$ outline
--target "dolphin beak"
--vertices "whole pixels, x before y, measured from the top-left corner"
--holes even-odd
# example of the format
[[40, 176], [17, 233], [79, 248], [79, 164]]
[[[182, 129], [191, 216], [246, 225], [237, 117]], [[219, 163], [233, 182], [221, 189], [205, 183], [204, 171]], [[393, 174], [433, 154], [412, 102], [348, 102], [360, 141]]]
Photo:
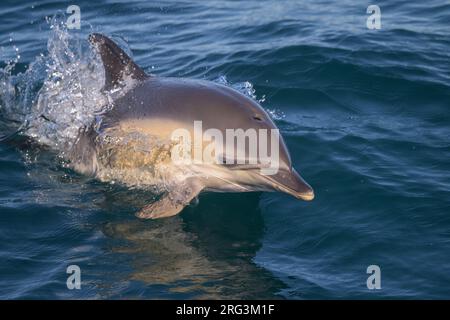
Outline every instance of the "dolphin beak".
[[310, 201], [314, 199], [314, 192], [311, 186], [299, 175], [295, 169], [291, 169], [293, 171], [281, 170], [276, 174], [271, 176], [267, 176], [274, 188], [279, 191], [289, 194], [295, 197], [306, 201]]

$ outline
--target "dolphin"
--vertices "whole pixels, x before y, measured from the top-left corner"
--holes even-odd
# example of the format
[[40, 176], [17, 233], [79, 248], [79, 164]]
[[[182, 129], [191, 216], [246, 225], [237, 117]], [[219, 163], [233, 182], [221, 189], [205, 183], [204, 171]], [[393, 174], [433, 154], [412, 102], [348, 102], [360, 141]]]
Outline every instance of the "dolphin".
[[[89, 42], [100, 57], [104, 67], [105, 77], [104, 91], [110, 93], [110, 100], [105, 112], [89, 127], [81, 129], [76, 141], [69, 153], [69, 159], [73, 169], [84, 174], [90, 174], [103, 181], [117, 182], [134, 187], [150, 187], [159, 195], [135, 215], [141, 218], [158, 218], [176, 215], [203, 191], [224, 192], [279, 191], [307, 201], [314, 198], [313, 190], [292, 166], [290, 154], [282, 137], [278, 136], [278, 169], [275, 174], [267, 175], [261, 173], [261, 161], [251, 164], [245, 161], [238, 164], [227, 161], [215, 163], [173, 163], [173, 131], [182, 128], [195, 135], [194, 122], [201, 121], [204, 131], [213, 128], [226, 135], [226, 130], [232, 128], [245, 130], [252, 129], [269, 131], [277, 128], [265, 110], [255, 101], [230, 87], [209, 81], [155, 76], [144, 71], [116, 44], [103, 34], [94, 33], [89, 36]], [[220, 155], [224, 159], [236, 159], [237, 151], [225, 149]], [[205, 147], [202, 141], [201, 148]]]

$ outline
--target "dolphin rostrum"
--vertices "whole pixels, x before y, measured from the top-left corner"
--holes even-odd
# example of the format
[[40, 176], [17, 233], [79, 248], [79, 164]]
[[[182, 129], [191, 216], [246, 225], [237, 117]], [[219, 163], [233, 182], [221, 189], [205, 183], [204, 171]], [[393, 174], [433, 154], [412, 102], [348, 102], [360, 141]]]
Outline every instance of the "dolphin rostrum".
[[[228, 192], [269, 191], [281, 191], [303, 200], [311, 200], [315, 197], [312, 188], [306, 183], [292, 166], [289, 153], [281, 136], [269, 137], [269, 133], [277, 131], [276, 126], [261, 106], [252, 99], [227, 86], [209, 81], [158, 77], [145, 72], [121, 49], [110, 39], [103, 35], [94, 33], [88, 39], [100, 56], [105, 70], [105, 90], [111, 93], [110, 104], [100, 118], [89, 128], [82, 129], [69, 155], [72, 167], [79, 172], [93, 175], [103, 181], [114, 181], [134, 187], [148, 187], [154, 189], [159, 196], [136, 215], [142, 218], [155, 218], [172, 216], [178, 213], [203, 191]], [[240, 130], [246, 135], [242, 141], [250, 141], [252, 130], [259, 133], [258, 139], [269, 138], [268, 146], [249, 143], [232, 147], [224, 146], [220, 149], [213, 149], [211, 155], [221, 161], [213, 162], [196, 161], [180, 162], [174, 161], [174, 133], [180, 130], [198, 137], [199, 126], [204, 134], [199, 136], [210, 141], [228, 136], [230, 129]], [[268, 167], [261, 154], [268, 149], [276, 156], [277, 169], [270, 174], [264, 174], [262, 169]], [[202, 152], [211, 145], [204, 139], [200, 143], [188, 144], [187, 154]], [[250, 150], [256, 151], [256, 157], [250, 158]]]

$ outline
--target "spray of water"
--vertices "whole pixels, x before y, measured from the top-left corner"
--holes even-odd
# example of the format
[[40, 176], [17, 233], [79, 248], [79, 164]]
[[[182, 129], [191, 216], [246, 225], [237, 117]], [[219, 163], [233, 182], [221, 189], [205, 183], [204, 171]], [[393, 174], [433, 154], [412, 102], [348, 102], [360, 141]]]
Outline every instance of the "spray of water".
[[90, 47], [88, 41], [84, 38], [78, 38], [67, 30], [63, 18], [56, 16], [48, 22], [52, 30], [47, 45], [47, 54], [38, 56], [28, 67], [26, 72], [15, 75], [11, 72], [16, 62], [9, 63], [0, 72], [0, 114], [2, 118], [20, 124], [19, 131], [23, 134], [32, 138], [42, 144], [63, 153], [67, 151], [76, 139], [80, 128], [86, 127], [93, 123], [95, 117], [103, 112], [108, 104], [108, 95], [101, 91], [104, 81], [104, 70], [100, 60]]
[[[247, 81], [243, 82], [239, 82], [233, 83], [229, 82], [226, 76], [222, 75], [213, 81], [228, 86], [229, 86], [247, 96], [260, 103], [263, 103], [266, 99], [265, 95], [259, 98], [256, 93], [256, 90], [251, 82]], [[274, 108], [275, 109], [266, 109], [269, 115], [275, 120], [281, 120], [285, 118], [285, 114], [278, 109]]]

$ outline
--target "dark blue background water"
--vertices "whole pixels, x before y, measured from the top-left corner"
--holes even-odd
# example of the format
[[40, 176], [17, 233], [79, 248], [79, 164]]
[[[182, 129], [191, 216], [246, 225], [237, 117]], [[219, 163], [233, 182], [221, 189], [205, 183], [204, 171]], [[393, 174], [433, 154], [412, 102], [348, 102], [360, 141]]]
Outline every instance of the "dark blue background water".
[[[80, 1], [82, 24], [79, 34], [85, 36], [92, 30], [121, 36], [126, 39], [138, 64], [158, 75], [213, 79], [224, 76], [231, 82], [250, 81], [259, 97], [265, 96], [264, 107], [277, 112], [277, 123], [288, 144], [295, 166], [315, 189], [316, 199], [312, 202], [303, 202], [283, 194], [272, 193], [203, 195], [197, 206], [189, 207], [176, 217], [154, 221], [139, 220], [134, 215], [137, 208], [145, 203], [145, 193], [103, 184], [61, 168], [52, 154], [39, 148], [19, 147], [15, 143], [0, 142], [0, 298], [282, 298], [295, 299], [330, 298], [450, 298], [450, 3], [446, 1], [256, 1], [222, 1]], [[17, 55], [16, 46], [21, 56], [15, 72], [23, 71], [41, 53], [45, 53], [50, 29], [45, 19], [73, 3], [49, 1], [35, 2], [2, 1], [0, 5], [0, 60], [3, 65]], [[373, 264], [381, 266], [382, 289], [371, 291], [366, 288], [366, 268]], [[380, 5], [382, 17], [382, 30], [368, 30], [366, 9], [369, 4]], [[82, 273], [82, 290], [68, 290], [66, 268], [72, 264], [80, 265]]]

